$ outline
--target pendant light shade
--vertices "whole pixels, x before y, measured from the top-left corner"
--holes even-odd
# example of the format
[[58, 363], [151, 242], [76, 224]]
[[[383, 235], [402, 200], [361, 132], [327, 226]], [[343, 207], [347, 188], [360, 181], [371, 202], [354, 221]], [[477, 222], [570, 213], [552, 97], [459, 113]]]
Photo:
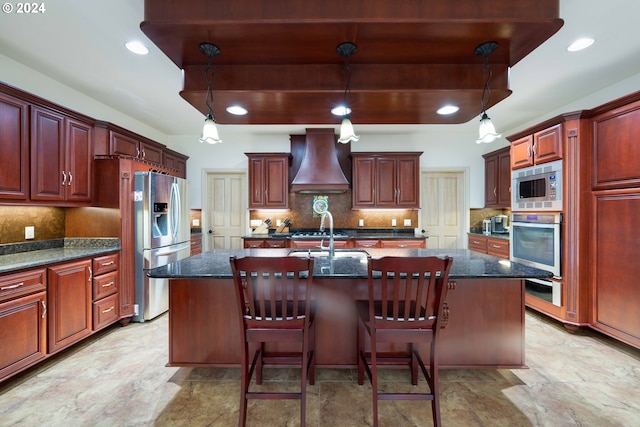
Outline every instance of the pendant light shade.
[[222, 141], [219, 136], [217, 128], [212, 116], [207, 114], [203, 128], [202, 135], [199, 142], [205, 142], [211, 144], [221, 143]]
[[[205, 73], [207, 84], [207, 92], [205, 101], [208, 108], [208, 113], [205, 120], [200, 140], [201, 144], [205, 142], [209, 144], [223, 143], [219, 136], [213, 112], [213, 97], [212, 93], [211, 82], [213, 75], [212, 59], [216, 56], [220, 54], [220, 50], [216, 45], [208, 43], [202, 43], [199, 47], [201, 52], [207, 56], [208, 60], [208, 64]], [[211, 78], [209, 77], [211, 73]]]
[[486, 108], [490, 101], [490, 89], [489, 82], [492, 75], [492, 71], [488, 62], [488, 56], [497, 49], [498, 45], [496, 42], [486, 42], [479, 46], [475, 50], [475, 54], [484, 57], [483, 71], [483, 75], [486, 75], [485, 83], [483, 89], [481, 101], [482, 108], [479, 129], [479, 138], [475, 140], [477, 144], [484, 143], [490, 143], [502, 137], [502, 133], [497, 133], [495, 127], [486, 112]]
[[351, 121], [348, 115], [343, 117], [340, 130], [340, 136], [338, 142], [345, 144], [351, 142], [355, 142], [359, 141], [360, 137], [356, 135]]
[[351, 71], [348, 60], [351, 55], [357, 52], [357, 48], [356, 45], [350, 42], [343, 42], [337, 48], [337, 53], [345, 58], [345, 62], [343, 71], [346, 76], [346, 84], [344, 93], [343, 108], [346, 113], [343, 117], [340, 129], [340, 135], [338, 142], [345, 144], [359, 141], [360, 137], [356, 135], [349, 115], [350, 109], [347, 103], [347, 96], [350, 91], [350, 87]]

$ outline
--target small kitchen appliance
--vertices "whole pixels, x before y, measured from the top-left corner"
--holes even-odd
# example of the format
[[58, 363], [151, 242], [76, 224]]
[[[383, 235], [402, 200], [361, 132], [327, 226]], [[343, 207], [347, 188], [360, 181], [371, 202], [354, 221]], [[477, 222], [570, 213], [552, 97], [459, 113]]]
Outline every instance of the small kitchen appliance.
[[486, 235], [490, 235], [492, 230], [492, 221], [489, 219], [484, 219], [483, 222], [482, 232]]
[[491, 218], [491, 232], [493, 233], [504, 234], [509, 233], [508, 222], [508, 216], [504, 215], [496, 215]]

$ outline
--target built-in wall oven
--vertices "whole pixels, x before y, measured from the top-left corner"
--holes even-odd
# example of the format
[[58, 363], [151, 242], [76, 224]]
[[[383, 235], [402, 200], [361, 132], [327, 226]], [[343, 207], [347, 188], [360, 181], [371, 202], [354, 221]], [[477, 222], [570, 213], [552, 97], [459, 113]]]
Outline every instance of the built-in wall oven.
[[[561, 278], [561, 230], [562, 214], [555, 212], [512, 212], [510, 243], [510, 260], [552, 272], [554, 278]], [[552, 279], [526, 279], [525, 284], [525, 292], [561, 307], [561, 283]]]

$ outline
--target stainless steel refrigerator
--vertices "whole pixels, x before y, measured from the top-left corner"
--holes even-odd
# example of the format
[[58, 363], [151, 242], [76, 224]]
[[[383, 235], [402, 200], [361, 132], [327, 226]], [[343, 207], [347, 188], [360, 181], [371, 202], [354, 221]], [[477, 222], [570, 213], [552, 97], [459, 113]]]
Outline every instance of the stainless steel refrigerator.
[[142, 322], [152, 319], [168, 310], [168, 279], [155, 279], [147, 277], [147, 270], [162, 266], [190, 256], [190, 235], [187, 180], [153, 172], [136, 172], [134, 180], [135, 252], [135, 314], [132, 321]]

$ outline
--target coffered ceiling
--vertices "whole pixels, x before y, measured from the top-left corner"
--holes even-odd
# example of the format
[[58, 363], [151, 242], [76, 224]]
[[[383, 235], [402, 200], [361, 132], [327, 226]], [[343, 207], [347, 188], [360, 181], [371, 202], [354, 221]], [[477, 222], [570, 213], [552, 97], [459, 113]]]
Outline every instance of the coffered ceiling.
[[[201, 104], [196, 109], [180, 96], [186, 73], [143, 34], [140, 24], [146, 21], [144, 0], [63, 0], [45, 3], [46, 13], [30, 15], [0, 13], [0, 80], [91, 116], [116, 123], [148, 136], [162, 140], [162, 135], [197, 135], [202, 131], [204, 97], [200, 95]], [[491, 83], [493, 102], [500, 95], [501, 63], [514, 62], [508, 75], [510, 95], [489, 109], [489, 115], [500, 131], [516, 131], [540, 118], [566, 111], [567, 105], [574, 109], [595, 107], [611, 98], [589, 96], [619, 82], [636, 81], [633, 77], [640, 74], [640, 39], [637, 35], [637, 18], [640, 14], [640, 2], [636, 0], [559, 0], [559, 18], [565, 22], [558, 32], [522, 59], [512, 56], [507, 61], [507, 49], [503, 43], [489, 58], [495, 73]], [[334, 92], [324, 93], [323, 106], [308, 102], [300, 110], [317, 108], [322, 115], [341, 97], [343, 88], [342, 59], [335, 51], [337, 44], [350, 38], [358, 45], [358, 52], [352, 57], [353, 121], [359, 135], [380, 134], [396, 136], [411, 133], [425, 135], [424, 141], [433, 140], [428, 136], [439, 132], [468, 134], [477, 132], [480, 109], [481, 59], [472, 54], [476, 44], [487, 40], [486, 36], [471, 39], [459, 51], [474, 68], [467, 72], [469, 83], [476, 91], [470, 104], [475, 112], [466, 123], [449, 125], [417, 124], [410, 125], [362, 124], [356, 120], [360, 105], [356, 105], [358, 92], [378, 81], [388, 80], [385, 69], [374, 75], [363, 67], [375, 67], [364, 60], [373, 53], [363, 39], [360, 23], [355, 34], [333, 28], [329, 36], [334, 38], [318, 51], [298, 46], [294, 37], [289, 37], [279, 49], [281, 55], [290, 52], [306, 60], [310, 54], [322, 57], [328, 72], [306, 73], [289, 83], [300, 85], [319, 80]], [[233, 134], [274, 135], [301, 134], [316, 123], [269, 125], [235, 125], [222, 112], [229, 101], [221, 96], [213, 100], [217, 119], [230, 121], [219, 129], [227, 141], [233, 141]], [[223, 84], [223, 61], [237, 60], [236, 46], [214, 36], [212, 29], [205, 39], [220, 45], [222, 52], [214, 61], [214, 89]], [[430, 41], [418, 49], [408, 38], [391, 46], [407, 55], [432, 55], [449, 45]], [[406, 85], [412, 80], [432, 85], [441, 83], [430, 74], [411, 72], [413, 64], [409, 64], [397, 81]], [[485, 10], [494, 14], [485, 6], [493, 2], [449, 1], [457, 8], [448, 13], [470, 14]], [[380, 103], [379, 115], [396, 114], [405, 108], [400, 95]], [[585, 51], [570, 53], [565, 48], [581, 35], [596, 38], [594, 45]], [[132, 55], [123, 45], [131, 39], [138, 39], [150, 48], [147, 56]], [[204, 40], [199, 37], [183, 49], [193, 51], [199, 62], [195, 67], [203, 67], [206, 61], [197, 50], [197, 44]], [[252, 44], [251, 54], [256, 57], [263, 55], [272, 43], [260, 42]], [[392, 5], [439, 4], [426, 0], [389, 0]], [[266, 93], [276, 101], [265, 102], [272, 114], [280, 110], [276, 93]], [[531, 2], [510, 1], [504, 11], [521, 12], [520, 7]], [[194, 72], [199, 86], [204, 83], [204, 69]], [[627, 84], [619, 96], [639, 88]], [[271, 57], [264, 65], [276, 65], [275, 60], [281, 57]], [[328, 125], [338, 129], [339, 118]], [[425, 14], [438, 13], [445, 14], [446, 8]], [[271, 0], [268, 4], [283, 4], [278, 0]], [[398, 90], [407, 97], [413, 92]], [[353, 0], [343, 0], [346, 8]], [[452, 121], [461, 122], [465, 120], [452, 117]], [[463, 23], [469, 18], [462, 16], [459, 21]], [[354, 28], [343, 23], [341, 28]], [[501, 42], [506, 36], [495, 37]]]
[[[341, 42], [353, 42], [358, 51], [350, 57], [351, 89], [347, 99], [353, 121], [360, 124], [437, 124], [464, 123], [479, 115], [485, 77], [482, 73], [483, 57], [474, 53], [477, 46], [489, 41], [496, 41], [499, 47], [488, 56], [492, 72], [490, 106], [510, 96], [509, 69], [559, 30], [564, 23], [559, 17], [559, 0], [455, 0], [406, 1], [394, 2], [386, 0], [287, 0], [275, 2], [271, 0], [233, 0], [176, 2], [171, 0], [146, 0], [142, 30], [184, 73], [184, 85], [181, 96], [205, 115], [207, 111], [205, 100], [207, 85], [205, 73], [208, 58], [198, 48], [204, 42], [215, 44], [221, 53], [212, 60], [214, 76], [211, 80], [216, 121], [223, 124], [334, 124], [338, 119], [329, 111], [343, 102], [346, 80], [343, 57], [335, 49]], [[435, 110], [446, 104], [457, 105], [460, 109], [456, 115], [438, 115]], [[243, 116], [234, 116], [223, 109], [229, 105], [241, 105], [250, 112]]]

